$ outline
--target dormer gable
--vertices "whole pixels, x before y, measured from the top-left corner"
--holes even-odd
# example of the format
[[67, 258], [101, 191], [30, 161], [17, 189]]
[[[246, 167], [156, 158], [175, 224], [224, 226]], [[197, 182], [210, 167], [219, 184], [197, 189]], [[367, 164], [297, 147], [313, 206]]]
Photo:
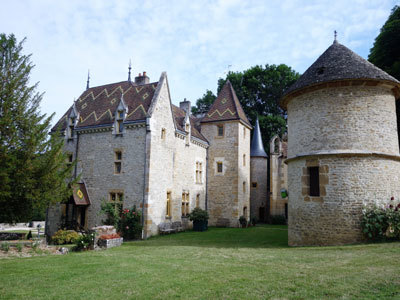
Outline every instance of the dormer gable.
[[128, 113], [128, 106], [126, 105], [122, 94], [118, 105], [114, 113], [114, 126], [113, 133], [116, 134], [122, 134], [124, 130], [124, 126], [123, 124], [125, 120]]
[[74, 130], [76, 126], [78, 123], [79, 118], [79, 114], [76, 108], [75, 101], [68, 115], [67, 122], [66, 135], [67, 139], [73, 139], [74, 137]]

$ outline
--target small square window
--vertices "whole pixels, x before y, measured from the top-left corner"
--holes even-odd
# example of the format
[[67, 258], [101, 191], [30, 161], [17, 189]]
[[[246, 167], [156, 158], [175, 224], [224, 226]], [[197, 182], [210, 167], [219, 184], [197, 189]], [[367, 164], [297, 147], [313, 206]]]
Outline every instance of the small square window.
[[118, 160], [122, 160], [122, 152], [120, 151], [115, 151], [115, 159]]
[[224, 136], [224, 126], [222, 125], [218, 125], [218, 136]]
[[253, 188], [257, 188], [257, 182], [252, 182], [252, 186]]
[[115, 173], [116, 174], [120, 174], [121, 172], [121, 162], [115, 162], [115, 171], [114, 169]]
[[218, 173], [222, 173], [223, 171], [223, 163], [221, 162], [217, 162], [217, 171]]

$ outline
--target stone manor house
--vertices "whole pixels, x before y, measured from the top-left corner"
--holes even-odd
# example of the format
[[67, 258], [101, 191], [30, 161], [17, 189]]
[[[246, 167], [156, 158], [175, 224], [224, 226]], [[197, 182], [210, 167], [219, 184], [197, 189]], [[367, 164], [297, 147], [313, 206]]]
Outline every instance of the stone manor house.
[[[69, 162], [77, 161], [74, 172], [82, 181], [73, 188], [73, 195], [68, 202], [55, 205], [48, 210], [47, 221], [47, 234], [51, 235], [66, 224], [74, 224], [84, 228], [90, 228], [101, 224], [102, 217], [99, 213], [102, 201], [110, 201], [118, 211], [135, 206], [143, 212], [144, 238], [156, 234], [161, 223], [181, 221], [186, 228], [191, 226], [187, 216], [193, 208], [199, 207], [208, 211], [210, 216], [209, 225], [239, 227], [239, 217], [243, 215], [249, 220], [251, 208], [253, 216], [264, 217], [267, 201], [267, 157], [263, 147], [258, 122], [252, 150], [250, 144], [252, 126], [247, 118], [229, 81], [225, 84], [214, 103], [203, 117], [197, 118], [191, 114], [191, 103], [185, 100], [177, 107], [171, 103], [167, 74], [163, 72], [158, 82], [151, 82], [144, 71], [131, 82], [130, 75], [127, 81], [89, 88], [89, 82], [86, 89], [54, 127], [52, 131], [61, 130], [65, 138], [65, 149]], [[251, 207], [250, 194], [255, 204]]]

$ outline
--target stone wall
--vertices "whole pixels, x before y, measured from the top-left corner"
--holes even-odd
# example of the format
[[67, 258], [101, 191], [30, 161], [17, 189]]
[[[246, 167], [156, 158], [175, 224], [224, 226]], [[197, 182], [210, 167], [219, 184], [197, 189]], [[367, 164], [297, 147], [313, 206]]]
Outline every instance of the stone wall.
[[[210, 144], [208, 151], [208, 172], [207, 190], [208, 198], [208, 209], [210, 216], [209, 224], [212, 226], [219, 224], [223, 224], [234, 227], [239, 226], [238, 218], [243, 214], [245, 206], [246, 217], [249, 218], [250, 203], [249, 202], [250, 195], [249, 191], [250, 173], [250, 130], [246, 127], [237, 121], [224, 121], [226, 122], [207, 123], [203, 123], [201, 129], [202, 134], [206, 137]], [[224, 124], [224, 136], [220, 137], [217, 131], [220, 124]], [[221, 173], [217, 173], [217, 162], [223, 162], [223, 169]], [[243, 155], [245, 155], [245, 164], [243, 164]]]
[[[256, 218], [257, 220], [264, 221], [266, 217], [266, 212], [268, 195], [267, 186], [268, 158], [264, 157], [251, 157], [250, 162], [250, 195], [251, 211], [250, 209], [251, 218]], [[260, 214], [260, 208], [264, 213]], [[255, 184], [257, 186], [252, 186]]]

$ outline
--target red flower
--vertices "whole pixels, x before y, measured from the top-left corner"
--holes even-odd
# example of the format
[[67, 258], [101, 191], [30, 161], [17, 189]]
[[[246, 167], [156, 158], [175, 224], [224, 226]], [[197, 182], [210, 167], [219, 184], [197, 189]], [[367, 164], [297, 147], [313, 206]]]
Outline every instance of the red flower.
[[393, 207], [393, 205], [389, 205], [389, 208], [392, 209]]
[[392, 202], [394, 199], [393, 195], [391, 198]]

